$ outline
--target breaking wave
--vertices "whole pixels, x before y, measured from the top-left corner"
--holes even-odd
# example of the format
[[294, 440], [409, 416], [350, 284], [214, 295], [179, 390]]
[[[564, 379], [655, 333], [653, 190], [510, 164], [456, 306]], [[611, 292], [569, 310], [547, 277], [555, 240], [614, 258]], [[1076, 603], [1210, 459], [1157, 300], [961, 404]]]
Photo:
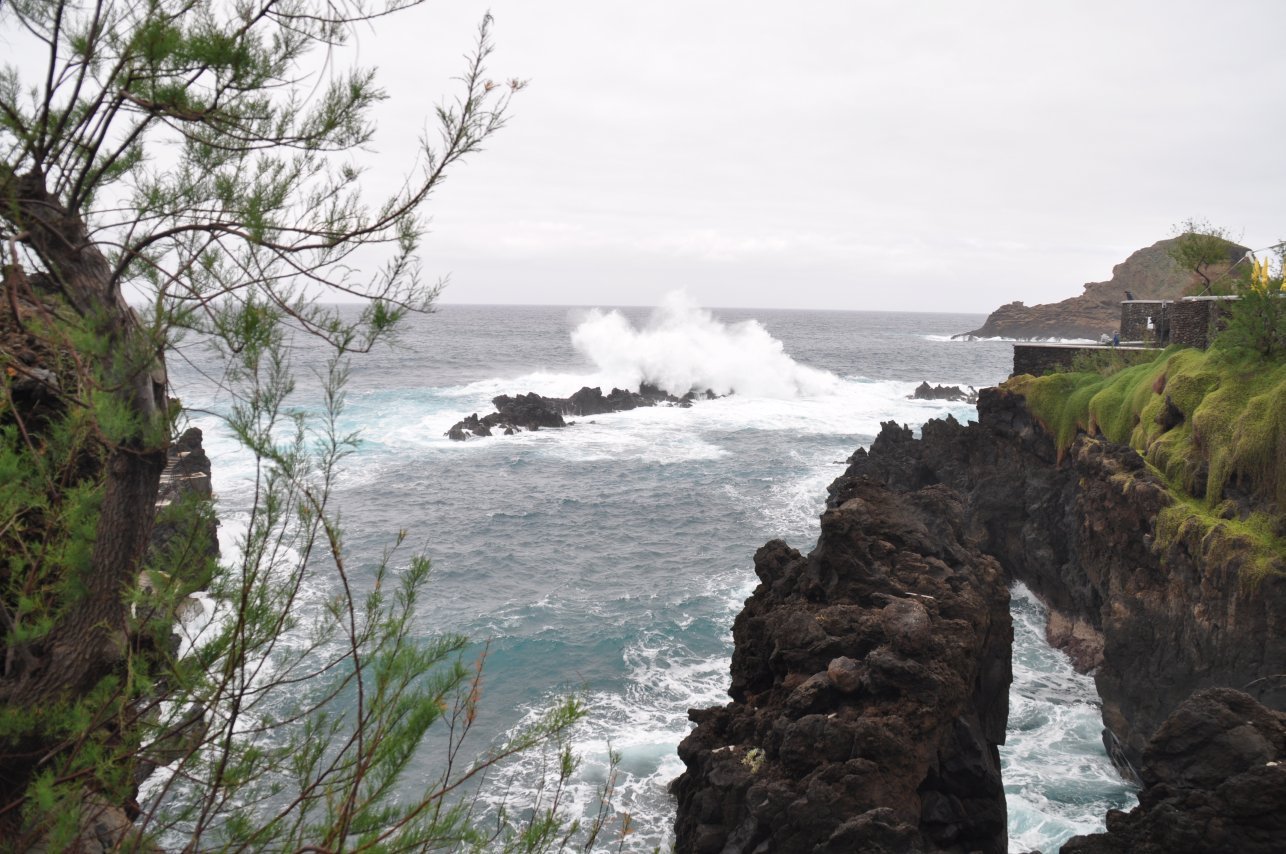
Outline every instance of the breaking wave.
[[571, 334], [574, 349], [594, 363], [600, 373], [622, 387], [635, 388], [644, 381], [680, 396], [690, 390], [711, 390], [718, 394], [731, 393], [781, 399], [815, 396], [832, 392], [840, 380], [830, 372], [802, 365], [785, 352], [783, 343], [769, 334], [760, 321], [750, 320], [730, 324], [720, 321], [681, 292], [670, 292], [642, 328], [636, 328], [621, 312], [593, 309]]

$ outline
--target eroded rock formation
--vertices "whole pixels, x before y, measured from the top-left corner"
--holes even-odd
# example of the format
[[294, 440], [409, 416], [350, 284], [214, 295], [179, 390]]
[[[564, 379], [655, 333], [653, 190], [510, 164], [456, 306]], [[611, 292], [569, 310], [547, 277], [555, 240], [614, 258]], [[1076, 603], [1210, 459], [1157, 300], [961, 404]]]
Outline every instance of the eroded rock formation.
[[761, 583], [736, 621], [730, 705], [690, 713], [698, 726], [679, 748], [688, 770], [673, 784], [678, 799], [677, 850], [691, 852], [1005, 851], [1006, 813], [997, 757], [1007, 718], [1012, 630], [1000, 565], [964, 544], [963, 508], [955, 492], [939, 485], [899, 494], [870, 479], [851, 482], [845, 498], [823, 514], [820, 542], [807, 557], [778, 540], [768, 543], [754, 557]]
[[1069, 852], [1268, 851], [1281, 840], [1281, 721], [1286, 702], [1286, 575], [1271, 572], [1253, 584], [1240, 577], [1237, 554], [1213, 554], [1196, 528], [1157, 542], [1156, 515], [1176, 499], [1134, 450], [1083, 435], [1062, 453], [1016, 393], [986, 388], [979, 397], [979, 421], [965, 426], [950, 418], [925, 424], [920, 438], [891, 422], [832, 485], [818, 546], [807, 558], [775, 540], [755, 555], [760, 584], [736, 622], [730, 705], [690, 713], [699, 726], [679, 748], [688, 770], [677, 782], [679, 851], [1004, 851], [1000, 782], [981, 755], [1003, 739], [1003, 685], [1008, 685], [1008, 596], [994, 569], [1024, 582], [1050, 607], [1049, 637], [1085, 671], [1093, 671], [1103, 703], [1104, 743], [1123, 772], [1139, 776], [1145, 787], [1139, 811], [1109, 816], [1109, 833]]
[[978, 423], [963, 426], [951, 419], [926, 423], [918, 440], [904, 428], [889, 423], [868, 451], [855, 453], [849, 471], [832, 485], [831, 504], [845, 500], [850, 482], [872, 477], [903, 491], [938, 483], [950, 485], [963, 496], [968, 537], [1000, 561], [1009, 576], [1023, 581], [1051, 607], [1050, 641], [1067, 649], [1083, 670], [1093, 669], [1102, 701], [1107, 744], [1122, 767], [1137, 767], [1148, 739], [1181, 702], [1197, 689], [1218, 686], [1244, 688], [1271, 708], [1286, 708], [1286, 680], [1277, 677], [1286, 658], [1286, 577], [1270, 575], [1254, 586], [1238, 579], [1236, 563], [1206, 552], [1198, 532], [1174, 538], [1163, 550], [1155, 546], [1156, 515], [1174, 498], [1133, 449], [1083, 435], [1060, 457], [1050, 436], [1031, 415], [1021, 397], [995, 388], [981, 392]]

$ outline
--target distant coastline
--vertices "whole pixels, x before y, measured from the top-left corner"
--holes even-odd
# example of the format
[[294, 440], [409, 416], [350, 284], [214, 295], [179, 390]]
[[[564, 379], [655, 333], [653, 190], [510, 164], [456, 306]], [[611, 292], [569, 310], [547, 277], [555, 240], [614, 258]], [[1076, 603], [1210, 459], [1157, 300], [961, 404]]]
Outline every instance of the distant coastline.
[[[1105, 281], [1085, 283], [1083, 293], [1056, 303], [1028, 306], [1019, 300], [996, 308], [981, 326], [971, 331], [959, 333], [958, 337], [970, 339], [996, 338], [1029, 341], [1099, 340], [1102, 335], [1110, 336], [1119, 328], [1120, 302], [1128, 299], [1149, 300], [1172, 300], [1199, 292], [1203, 280], [1194, 272], [1180, 268], [1170, 255], [1177, 238], [1169, 238], [1137, 251], [1112, 269], [1112, 277]], [[1246, 251], [1244, 247], [1229, 243], [1230, 258]]]

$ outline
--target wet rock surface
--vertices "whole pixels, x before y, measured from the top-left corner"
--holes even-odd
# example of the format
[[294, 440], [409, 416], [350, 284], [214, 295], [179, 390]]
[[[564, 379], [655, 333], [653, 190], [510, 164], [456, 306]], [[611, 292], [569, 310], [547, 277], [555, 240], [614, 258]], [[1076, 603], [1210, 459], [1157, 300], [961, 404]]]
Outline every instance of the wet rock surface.
[[934, 485], [901, 495], [874, 480], [851, 482], [845, 498], [824, 513], [818, 546], [807, 556], [776, 540], [758, 551], [754, 565], [761, 582], [736, 620], [730, 705], [689, 712], [697, 727], [678, 748], [688, 770], [672, 786], [678, 800], [676, 850], [686, 852], [1006, 851], [1006, 814], [996, 746], [1003, 741], [1007, 715], [1012, 631], [1001, 567], [964, 543], [963, 507], [953, 490]]
[[531, 431], [568, 426], [567, 417], [585, 417], [660, 405], [688, 407], [697, 399], [712, 399], [718, 396], [709, 391], [699, 394], [693, 390], [679, 398], [647, 383], [643, 383], [637, 392], [614, 388], [605, 396], [600, 387], [584, 387], [567, 398], [546, 397], [531, 392], [517, 396], [501, 395], [492, 399], [497, 411], [481, 417], [474, 413], [453, 425], [445, 435], [452, 440], [461, 441], [476, 437], [487, 437], [498, 433], [510, 435], [523, 430]]
[[978, 395], [977, 390], [970, 386], [966, 392], [958, 386], [930, 386], [927, 381], [923, 381], [907, 399], [934, 400], [940, 400], [975, 403]]
[[1242, 854], [1269, 854], [1286, 848], [1286, 714], [1268, 709], [1243, 692], [1227, 689], [1206, 689], [1193, 694], [1167, 719], [1143, 750], [1141, 774], [1144, 783], [1139, 806], [1127, 813], [1116, 811], [1107, 814], [1107, 832], [1073, 838], [1060, 850], [1066, 854], [1177, 854], [1181, 852], [1222, 852]]

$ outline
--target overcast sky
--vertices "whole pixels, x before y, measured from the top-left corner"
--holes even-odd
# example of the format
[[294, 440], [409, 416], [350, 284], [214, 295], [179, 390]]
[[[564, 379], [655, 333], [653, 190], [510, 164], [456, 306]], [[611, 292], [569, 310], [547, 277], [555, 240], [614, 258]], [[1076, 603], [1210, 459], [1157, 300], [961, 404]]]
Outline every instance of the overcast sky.
[[1256, 248], [1286, 236], [1286, 2], [983, 2], [696, 2], [528, 2], [452, 0], [391, 19], [360, 38], [360, 61], [375, 64], [392, 99], [381, 109], [380, 161], [388, 167], [402, 159], [395, 138], [417, 133], [488, 6], [496, 17], [494, 74], [529, 78], [532, 84], [515, 101], [510, 126], [451, 180], [435, 201], [425, 269], [453, 276], [445, 302], [649, 304], [676, 287], [711, 306], [987, 311], [1006, 301], [1045, 302], [1080, 293], [1083, 282], [1104, 279], [1130, 252], [1169, 235], [1174, 224], [1193, 215], [1227, 226]]
[[677, 288], [707, 306], [988, 311], [1007, 301], [1048, 302], [1078, 294], [1084, 282], [1104, 280], [1129, 253], [1172, 234], [1175, 223], [1196, 216], [1224, 226], [1254, 249], [1286, 236], [1286, 0], [1012, 0], [884, 0], [810, 1], [438, 0], [364, 27], [346, 57], [374, 67], [390, 98], [379, 106], [367, 177], [375, 191], [399, 187], [435, 104], [450, 92], [487, 8], [495, 16], [492, 75], [531, 81], [513, 101], [509, 126], [452, 176], [431, 203], [432, 231], [423, 248], [426, 274], [452, 276], [443, 302], [650, 305]]

